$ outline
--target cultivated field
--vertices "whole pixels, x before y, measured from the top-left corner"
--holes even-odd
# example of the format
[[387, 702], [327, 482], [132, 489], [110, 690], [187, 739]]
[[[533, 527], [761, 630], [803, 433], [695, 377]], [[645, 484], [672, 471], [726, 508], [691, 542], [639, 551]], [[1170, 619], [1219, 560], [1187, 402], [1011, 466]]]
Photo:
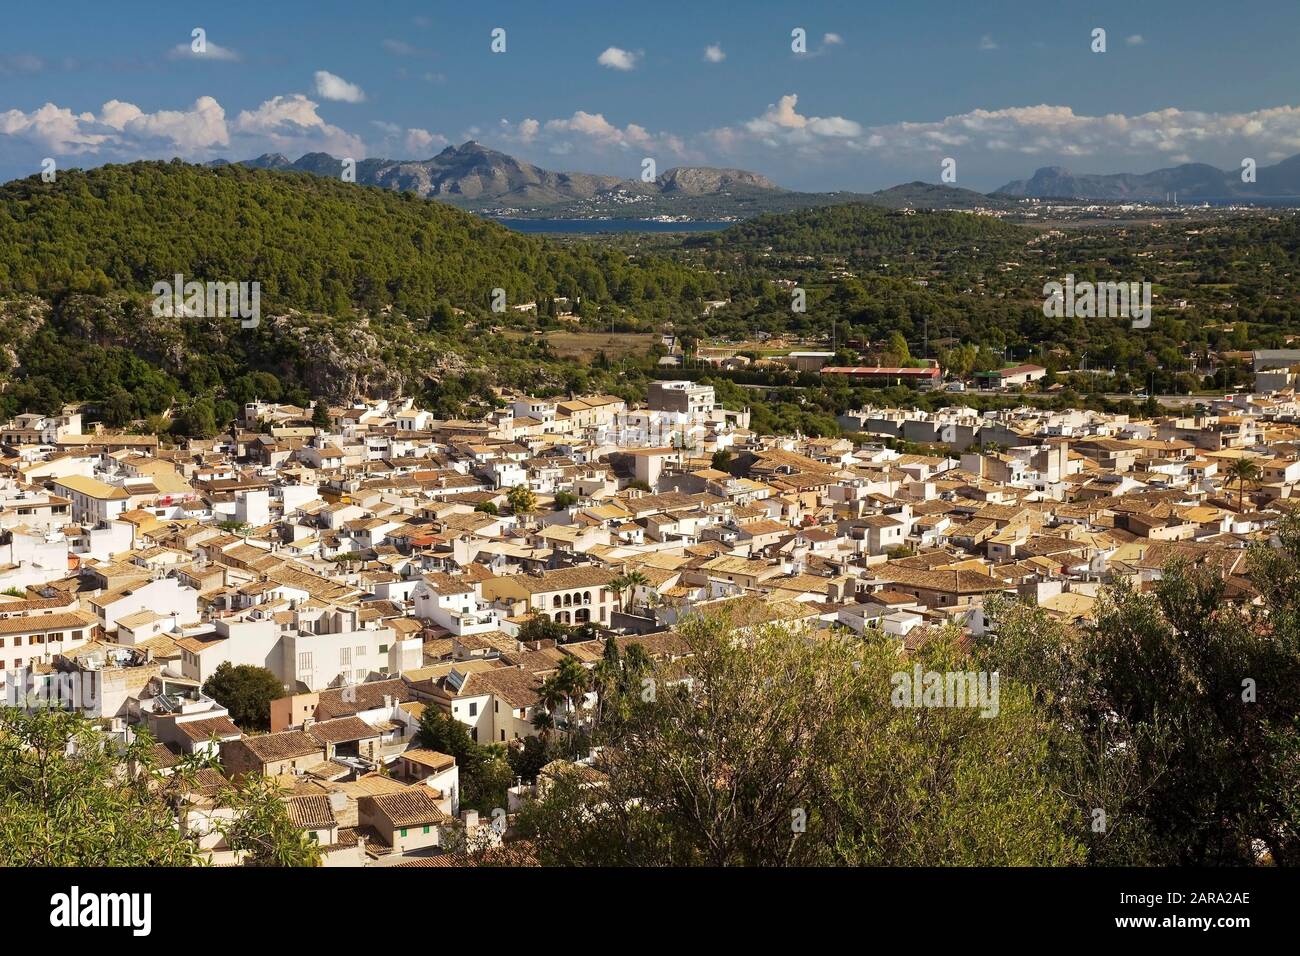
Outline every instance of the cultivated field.
[[628, 355], [646, 355], [659, 339], [659, 335], [648, 333], [612, 333], [555, 331], [536, 334], [518, 331], [511, 331], [504, 334], [518, 339], [533, 338], [545, 338], [551, 349], [559, 356], [586, 362], [593, 361], [602, 351], [612, 361]]

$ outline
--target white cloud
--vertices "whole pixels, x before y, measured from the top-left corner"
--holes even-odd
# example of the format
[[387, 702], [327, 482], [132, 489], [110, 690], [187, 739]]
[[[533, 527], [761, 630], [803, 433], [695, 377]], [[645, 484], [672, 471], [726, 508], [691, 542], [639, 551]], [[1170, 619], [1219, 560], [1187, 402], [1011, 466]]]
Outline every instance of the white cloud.
[[415, 55], [418, 51], [415, 47], [405, 41], [389, 38], [382, 41], [383, 48], [390, 53], [400, 56], [410, 56]]
[[706, 47], [704, 53], [704, 58], [707, 62], [714, 63], [719, 63], [726, 59], [726, 55], [720, 44], [713, 44]]
[[1143, 36], [1139, 34], [1134, 34], [1129, 36], [1125, 39], [1125, 43], [1130, 46], [1137, 46], [1146, 44]]
[[98, 115], [88, 112], [79, 113], [48, 103], [28, 114], [15, 109], [0, 114], [0, 137], [12, 137], [55, 155], [88, 155], [105, 154], [112, 158], [136, 158], [142, 155], [165, 155], [202, 156], [214, 148], [228, 146], [229, 138], [223, 107], [212, 97], [202, 96], [188, 110], [145, 112], [133, 104], [115, 100], [106, 101]]
[[356, 136], [326, 122], [317, 114], [318, 104], [301, 94], [276, 96], [262, 103], [256, 110], [239, 112], [233, 128], [240, 135], [269, 145], [271, 149], [287, 153], [297, 152], [322, 151], [337, 155], [361, 158], [367, 153], [364, 143]]
[[759, 117], [739, 125], [710, 131], [706, 137], [725, 152], [753, 143], [774, 147], [794, 146], [807, 153], [871, 153], [903, 159], [959, 149], [967, 156], [1011, 154], [1049, 158], [1134, 156], [1158, 162], [1178, 163], [1190, 157], [1228, 167], [1236, 164], [1242, 155], [1257, 155], [1274, 161], [1300, 152], [1300, 107], [1285, 106], [1244, 113], [1208, 113], [1170, 108], [1136, 115], [1110, 114], [1094, 116], [1077, 114], [1069, 107], [1044, 104], [995, 110], [975, 110], [933, 121], [913, 121], [866, 127], [844, 117], [806, 117], [797, 112], [797, 97], [790, 93]]
[[324, 70], [319, 70], [314, 73], [316, 93], [324, 99], [352, 103], [359, 103], [365, 101], [366, 97], [363, 91], [358, 85], [351, 83], [336, 75]]
[[839, 34], [832, 32], [824, 33], [823, 40], [823, 44], [827, 46], [838, 45], [844, 44], [843, 38]]
[[744, 124], [745, 130], [750, 134], [771, 144], [784, 143], [797, 145], [810, 142], [818, 138], [852, 138], [860, 135], [863, 129], [857, 122], [838, 116], [826, 117], [810, 117], [799, 114], [797, 108], [798, 94], [787, 94], [781, 98], [777, 104], [770, 105], [763, 115]]
[[229, 139], [224, 110], [215, 98], [203, 95], [186, 111], [159, 111], [151, 114], [144, 112], [132, 104], [115, 100], [104, 103], [100, 119], [103, 124], [138, 142], [152, 141], [177, 150], [184, 155], [197, 155], [214, 147], [227, 146]]
[[167, 54], [168, 59], [175, 60], [195, 60], [202, 61], [206, 60], [222, 62], [237, 62], [241, 60], [240, 54], [232, 49], [222, 46], [211, 41], [205, 41], [205, 49], [202, 53], [194, 51], [191, 43], [180, 43], [170, 49]]
[[47, 103], [29, 113], [14, 109], [0, 114], [0, 136], [11, 137], [32, 143], [43, 151], [58, 154], [73, 154], [92, 153], [113, 139], [112, 133], [97, 122], [95, 115], [87, 112], [75, 114], [69, 109]]
[[512, 143], [539, 146], [554, 154], [564, 155], [579, 147], [601, 151], [613, 150], [621, 152], [635, 149], [654, 154], [672, 154], [679, 157], [685, 156], [689, 153], [684, 142], [679, 136], [669, 133], [655, 133], [633, 122], [621, 127], [611, 122], [602, 114], [578, 110], [568, 118], [553, 118], [543, 122], [532, 118], [527, 118], [514, 125], [505, 119], [500, 120], [499, 128], [501, 137]]
[[926, 123], [905, 123], [871, 129], [871, 138], [882, 146], [911, 149], [924, 148], [927, 143], [968, 146], [978, 149], [1047, 155], [1086, 156], [1122, 152], [1134, 154], [1199, 155], [1235, 141], [1256, 144], [1283, 156], [1300, 150], [1300, 108], [1280, 107], [1245, 113], [1207, 113], [1170, 108], [1136, 115], [1110, 114], [1094, 116], [1076, 114], [1070, 107], [1043, 105], [995, 110], [977, 110]]
[[620, 48], [611, 46], [602, 52], [597, 59], [598, 64], [621, 71], [629, 71], [635, 68], [642, 55], [641, 53], [624, 50]]
[[[230, 119], [221, 104], [212, 96], [200, 96], [187, 108], [149, 112], [132, 103], [115, 99], [106, 101], [97, 113], [73, 110], [50, 102], [27, 113], [16, 109], [0, 112], [0, 150], [27, 162], [33, 156], [78, 156], [107, 161], [130, 161], [143, 158], [169, 158], [175, 156], [199, 162], [219, 157], [240, 160], [273, 150], [295, 155], [317, 151], [358, 158], [369, 154], [362, 139], [322, 120], [315, 102], [300, 94], [277, 96]], [[394, 136], [405, 136], [407, 142], [431, 145], [441, 138], [422, 130], [404, 130], [397, 126]], [[377, 127], [388, 132], [387, 124], [378, 123]]]
[[411, 128], [406, 130], [405, 147], [408, 153], [414, 154], [428, 152], [433, 146], [445, 146], [449, 144], [449, 140], [444, 136], [419, 128]]
[[979, 45], [979, 50], [988, 51], [997, 50], [999, 47], [998, 43], [989, 35], [985, 34], [980, 38]]

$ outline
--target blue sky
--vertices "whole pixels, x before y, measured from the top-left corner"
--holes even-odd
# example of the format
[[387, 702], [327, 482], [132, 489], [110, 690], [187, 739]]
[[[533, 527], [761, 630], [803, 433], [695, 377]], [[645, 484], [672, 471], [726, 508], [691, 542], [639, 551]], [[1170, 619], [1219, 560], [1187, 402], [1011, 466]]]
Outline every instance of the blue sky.
[[[1143, 171], [1193, 160], [1233, 168], [1248, 155], [1263, 165], [1300, 152], [1300, 5], [1292, 1], [1243, 5], [1202, 0], [1082, 3], [1028, 2], [624, 2], [474, 3], [331, 0], [205, 4], [66, 0], [56, 6], [10, 4], [0, 35], [0, 179], [36, 173], [47, 155], [63, 167], [144, 158], [243, 159], [268, 151], [423, 159], [470, 137], [548, 168], [636, 176], [648, 155], [661, 171], [675, 165], [725, 165], [752, 169], [792, 188], [870, 190], [913, 179], [938, 181], [943, 158], [957, 160], [957, 185], [989, 190], [1044, 165], [1065, 165], [1077, 172]], [[806, 30], [806, 53], [791, 52], [791, 30]], [[491, 52], [491, 30], [506, 30], [506, 52]], [[1091, 52], [1092, 30], [1106, 30], [1106, 53]], [[190, 51], [195, 27], [206, 31], [206, 53]]]

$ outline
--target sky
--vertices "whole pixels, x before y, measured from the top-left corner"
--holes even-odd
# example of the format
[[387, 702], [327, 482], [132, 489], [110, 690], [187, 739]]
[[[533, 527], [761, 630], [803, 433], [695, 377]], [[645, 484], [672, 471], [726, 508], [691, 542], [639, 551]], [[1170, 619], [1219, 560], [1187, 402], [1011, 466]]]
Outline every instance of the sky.
[[[60, 168], [176, 156], [192, 161], [325, 151], [340, 157], [422, 159], [469, 138], [549, 169], [639, 177], [646, 157], [661, 171], [687, 164], [752, 169], [791, 189], [868, 191], [912, 180], [939, 182], [947, 158], [957, 185], [986, 191], [1052, 164], [1080, 173], [1143, 172], [1191, 161], [1236, 169], [1247, 156], [1264, 166], [1300, 152], [1300, 2], [1285, 0], [1240, 4], [1203, 0], [1099, 2], [877, 0], [848, 2], [534, 0], [515, 2], [226, 0], [222, 3], [62, 0], [56, 5], [2, 0], [0, 17], [0, 181], [39, 173], [47, 157]], [[1104, 30], [1105, 52], [1094, 51], [1096, 30]]]

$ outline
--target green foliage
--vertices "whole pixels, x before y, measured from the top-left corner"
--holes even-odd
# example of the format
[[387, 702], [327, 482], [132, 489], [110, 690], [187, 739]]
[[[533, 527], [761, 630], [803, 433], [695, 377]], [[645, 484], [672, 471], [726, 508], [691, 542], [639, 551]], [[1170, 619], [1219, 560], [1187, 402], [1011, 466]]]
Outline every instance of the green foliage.
[[173, 423], [172, 433], [182, 437], [205, 439], [215, 436], [218, 430], [215, 403], [211, 398], [206, 396], [196, 400], [183, 410]]
[[203, 692], [228, 710], [233, 721], [246, 732], [270, 730], [270, 703], [285, 695], [284, 687], [276, 676], [268, 669], [252, 665], [233, 665], [223, 660], [203, 685]]
[[[0, 866], [188, 866], [204, 860], [191, 836], [177, 825], [178, 815], [187, 813], [186, 793], [198, 768], [214, 765], [214, 759], [190, 754], [165, 774], [155, 768], [153, 738], [139, 727], [128, 744], [105, 735], [80, 713], [51, 709], [28, 712], [0, 708]], [[266, 777], [250, 776], [237, 786], [226, 787], [219, 800], [233, 812], [214, 821], [231, 848], [242, 855], [244, 866], [310, 866], [319, 862], [318, 848], [289, 820], [280, 789]]]
[[319, 429], [328, 431], [331, 426], [331, 422], [328, 404], [325, 400], [321, 399], [316, 402], [314, 407], [311, 421], [314, 427]]
[[689, 247], [720, 247], [735, 250], [759, 250], [780, 253], [852, 255], [861, 258], [928, 253], [937, 249], [965, 249], [972, 243], [993, 244], [1008, 248], [1025, 243], [1031, 236], [1028, 230], [987, 217], [943, 212], [903, 212], [860, 203], [851, 203], [786, 213], [759, 216], [718, 233], [691, 236], [682, 243]]
[[518, 636], [519, 641], [527, 643], [550, 640], [559, 643], [563, 643], [569, 639], [569, 628], [562, 623], [554, 620], [545, 614], [534, 612], [520, 626]]
[[241, 865], [253, 867], [312, 867], [320, 865], [320, 848], [306, 833], [290, 820], [283, 800], [284, 794], [273, 779], [251, 773], [222, 793], [222, 802], [240, 809], [231, 819], [218, 819], [213, 823], [230, 848], [241, 856]]
[[519, 746], [511, 747], [508, 753], [508, 760], [512, 774], [529, 783], [534, 781], [539, 771], [556, 756], [545, 740], [539, 737], [531, 736], [525, 738]]
[[1257, 546], [1250, 556], [1251, 578], [1263, 604], [1241, 608], [1225, 600], [1224, 581], [1206, 566], [1172, 565], [1150, 594], [1119, 586], [1103, 596], [1095, 631], [1080, 638], [1036, 609], [1021, 605], [996, 607], [997, 639], [980, 651], [989, 665], [1033, 688], [1034, 696], [1053, 713], [1052, 749], [1070, 784], [1077, 826], [1094, 863], [1156, 865], [1247, 865], [1257, 862], [1259, 846], [1280, 865], [1300, 865], [1300, 817], [1295, 799], [1300, 736], [1300, 704], [1292, 690], [1300, 679], [1300, 605], [1294, 583], [1300, 573], [1300, 522], [1289, 516], [1279, 530], [1277, 547]]
[[194, 846], [177, 830], [171, 808], [153, 783], [152, 738], [142, 732], [120, 751], [81, 715], [52, 709], [27, 713], [6, 707], [0, 710], [0, 865], [8, 867], [35, 866], [186, 866], [196, 861]]
[[[595, 785], [579, 774], [559, 772], [544, 796], [521, 811], [519, 827], [546, 864], [561, 865], [1073, 864], [1083, 859], [1082, 845], [1067, 832], [1069, 805], [1057, 789], [1043, 734], [1045, 715], [1024, 688], [1002, 686], [999, 719], [984, 719], [973, 708], [899, 709], [890, 702], [890, 675], [901, 666], [894, 641], [880, 636], [863, 641], [839, 637], [815, 641], [782, 626], [739, 632], [724, 618], [692, 618], [681, 629], [692, 656], [678, 662], [692, 678], [688, 684], [657, 674], [656, 692], [607, 725], [606, 748], [614, 756], [599, 765], [609, 782]], [[926, 669], [966, 666], [962, 651], [951, 641], [935, 640], [917, 658]], [[621, 672], [612, 652], [603, 662], [609, 675]]]
[[496, 744], [480, 745], [474, 741], [467, 726], [449, 714], [444, 713], [432, 706], [427, 706], [422, 714], [417, 739], [417, 745], [454, 757], [459, 771], [462, 807], [474, 809], [487, 813], [498, 807], [506, 806], [506, 790], [513, 781], [513, 774], [506, 758], [505, 748]]
[[537, 497], [526, 485], [519, 485], [509, 489], [507, 496], [507, 503], [513, 513], [522, 516], [535, 512], [537, 507]]
[[652, 268], [630, 264], [625, 257], [550, 244], [442, 204], [310, 175], [279, 173], [233, 165], [211, 168], [175, 163], [139, 162], [128, 165], [61, 172], [56, 184], [31, 177], [0, 188], [0, 286], [52, 296], [73, 292], [102, 294], [113, 288], [151, 294], [154, 283], [180, 273], [187, 279], [260, 282], [263, 311], [292, 308], [343, 316], [388, 305], [428, 321], [449, 324], [449, 303], [487, 311], [493, 287], [505, 288], [510, 303], [559, 294], [606, 302], [665, 298], [683, 301], [701, 298], [710, 282], [704, 278], [667, 265]]

